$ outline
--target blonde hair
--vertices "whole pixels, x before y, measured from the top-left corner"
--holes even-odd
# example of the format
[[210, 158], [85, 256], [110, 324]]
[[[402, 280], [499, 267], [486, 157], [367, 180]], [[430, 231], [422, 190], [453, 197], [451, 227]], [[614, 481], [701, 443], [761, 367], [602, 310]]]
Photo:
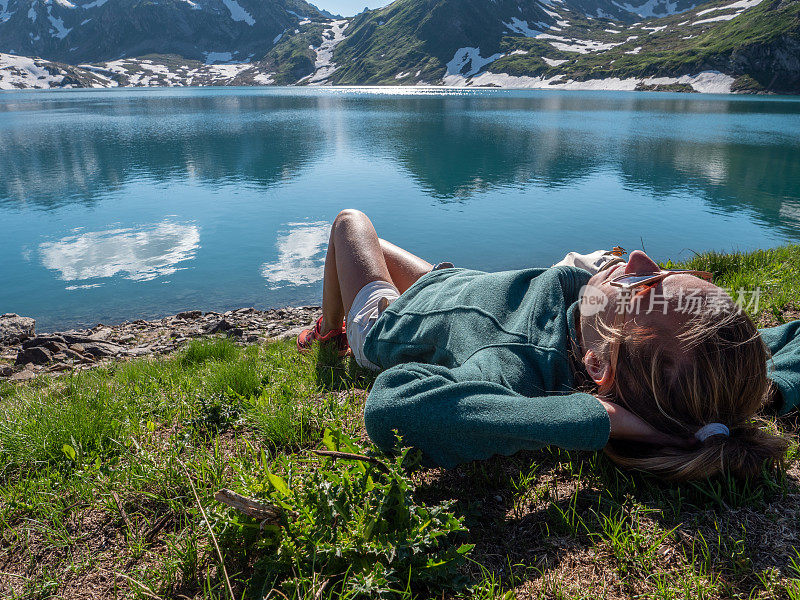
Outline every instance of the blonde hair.
[[[646, 471], [671, 480], [701, 479], [723, 473], [745, 478], [758, 475], [764, 467], [780, 463], [788, 445], [786, 438], [764, 430], [765, 422], [756, 416], [769, 398], [771, 383], [767, 375], [768, 351], [751, 319], [732, 302], [729, 307], [708, 309], [690, 319], [678, 333], [637, 325], [634, 319], [617, 330], [601, 325], [606, 351], [614, 340], [620, 344], [617, 365], [610, 398], [661, 431], [694, 441], [685, 448], [611, 442], [606, 446], [606, 453], [615, 462], [627, 468]], [[694, 440], [695, 431], [709, 423], [722, 423], [728, 427], [730, 436], [714, 435], [702, 442]]]

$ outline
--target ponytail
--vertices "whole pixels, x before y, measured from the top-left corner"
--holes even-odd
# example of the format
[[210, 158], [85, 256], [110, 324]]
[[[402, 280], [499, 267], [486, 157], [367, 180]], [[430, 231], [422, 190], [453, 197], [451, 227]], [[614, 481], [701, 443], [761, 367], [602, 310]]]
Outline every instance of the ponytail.
[[661, 447], [612, 441], [605, 447], [605, 453], [616, 463], [625, 468], [648, 472], [668, 480], [679, 481], [703, 479], [722, 474], [730, 474], [738, 478], [750, 478], [758, 476], [763, 469], [780, 465], [789, 445], [786, 437], [766, 431], [765, 423], [754, 422], [732, 430], [729, 435], [715, 435], [686, 447]]

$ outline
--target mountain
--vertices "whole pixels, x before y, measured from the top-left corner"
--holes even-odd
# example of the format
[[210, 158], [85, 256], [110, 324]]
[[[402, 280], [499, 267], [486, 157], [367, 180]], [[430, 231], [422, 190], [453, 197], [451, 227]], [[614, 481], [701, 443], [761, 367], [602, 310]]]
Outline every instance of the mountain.
[[301, 0], [98, 0], [76, 5], [67, 0], [0, 0], [0, 53], [0, 88], [156, 85], [430, 85], [547, 88], [800, 93], [800, 0], [715, 0], [701, 4], [688, 0], [397, 0], [383, 9], [365, 11], [349, 20], [334, 17]]
[[[347, 30], [347, 37], [338, 47], [334, 58], [341, 66], [330, 80], [335, 84], [445, 83], [451, 85], [495, 85], [525, 87], [559, 87], [569, 83], [574, 88], [587, 81], [618, 80], [608, 85], [635, 87], [647, 79], [643, 86], [693, 85], [688, 79], [713, 70], [723, 75], [712, 78], [726, 88], [800, 92], [800, 1], [760, 0], [713, 1], [679, 12], [675, 4], [649, 2], [638, 6], [624, 5], [626, 13], [614, 19], [592, 16], [586, 12], [609, 14], [612, 8], [599, 8], [601, 0], [592, 3], [596, 10], [590, 12], [587, 0], [536, 2], [461, 0], [398, 0], [384, 9], [357, 16]], [[658, 18], [639, 20], [634, 10], [646, 15], [658, 10], [675, 13]]]
[[0, 0], [0, 52], [35, 57], [70, 63], [93, 62], [155, 54], [175, 54], [188, 59], [205, 61], [244, 60], [263, 57], [286, 32], [295, 30], [298, 24], [328, 18], [320, 10], [303, 0], [74, 0]]

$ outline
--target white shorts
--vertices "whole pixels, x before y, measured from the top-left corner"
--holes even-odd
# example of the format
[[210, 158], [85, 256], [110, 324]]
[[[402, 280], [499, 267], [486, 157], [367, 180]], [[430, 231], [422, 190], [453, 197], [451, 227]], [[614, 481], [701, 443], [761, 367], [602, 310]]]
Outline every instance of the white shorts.
[[385, 297], [390, 301], [397, 299], [400, 295], [399, 291], [390, 283], [379, 279], [367, 284], [359, 291], [347, 316], [346, 331], [348, 342], [356, 361], [360, 366], [372, 370], [379, 370], [380, 368], [365, 358], [363, 352], [366, 337], [379, 316], [378, 308], [380, 300]]

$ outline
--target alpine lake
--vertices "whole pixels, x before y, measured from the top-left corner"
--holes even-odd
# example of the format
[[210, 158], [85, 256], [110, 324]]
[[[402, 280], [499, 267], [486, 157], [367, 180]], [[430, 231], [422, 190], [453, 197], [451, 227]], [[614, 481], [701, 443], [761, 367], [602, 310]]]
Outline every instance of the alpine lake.
[[800, 242], [800, 98], [658, 93], [399, 88], [211, 88], [26, 91], [0, 93], [0, 311], [35, 317], [40, 331], [163, 316], [188, 309], [219, 310], [248, 306], [263, 308], [320, 303], [323, 262], [331, 223], [341, 208], [359, 208], [371, 217], [379, 235], [433, 262], [448, 260], [460, 266], [491, 271], [551, 265], [570, 250], [587, 251], [620, 245], [629, 250], [643, 248], [656, 259], [684, 259], [704, 250], [736, 251]]

